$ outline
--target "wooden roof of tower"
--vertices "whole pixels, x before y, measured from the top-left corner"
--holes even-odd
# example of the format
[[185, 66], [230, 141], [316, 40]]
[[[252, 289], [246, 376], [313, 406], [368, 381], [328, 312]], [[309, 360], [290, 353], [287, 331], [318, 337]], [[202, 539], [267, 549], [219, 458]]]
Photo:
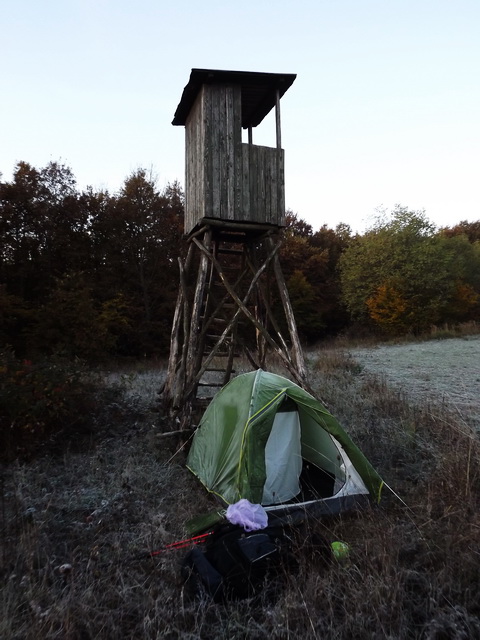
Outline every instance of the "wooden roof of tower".
[[242, 111], [241, 124], [243, 128], [256, 127], [276, 105], [277, 97], [281, 98], [295, 80], [297, 74], [287, 74], [235, 71], [200, 69], [192, 69], [189, 81], [185, 87], [172, 122], [173, 125], [185, 125], [189, 113], [203, 84], [233, 84], [241, 86], [241, 93]]

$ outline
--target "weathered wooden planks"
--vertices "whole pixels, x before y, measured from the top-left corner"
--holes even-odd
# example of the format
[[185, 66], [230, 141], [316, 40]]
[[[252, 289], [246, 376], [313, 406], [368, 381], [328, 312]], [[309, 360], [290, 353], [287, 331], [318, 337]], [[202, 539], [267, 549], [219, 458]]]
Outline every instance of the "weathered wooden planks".
[[269, 224], [280, 227], [285, 225], [284, 167], [284, 150], [247, 144], [242, 145], [244, 183], [243, 190], [243, 210], [237, 214], [238, 221], [249, 221], [264, 224]]
[[186, 124], [186, 197], [185, 233], [189, 233], [207, 218], [235, 222], [249, 222], [272, 225], [276, 227], [284, 225], [285, 206], [284, 191], [284, 150], [242, 143], [241, 124], [241, 91], [239, 86], [219, 85], [203, 85], [189, 114]]

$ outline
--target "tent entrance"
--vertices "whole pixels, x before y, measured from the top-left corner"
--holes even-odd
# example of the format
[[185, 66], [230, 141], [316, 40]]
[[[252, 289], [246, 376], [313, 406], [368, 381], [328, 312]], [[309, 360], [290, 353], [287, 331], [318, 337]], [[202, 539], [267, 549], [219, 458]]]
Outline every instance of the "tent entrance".
[[263, 491], [262, 504], [267, 505], [277, 504], [288, 502], [300, 493], [300, 476], [302, 468], [300, 417], [297, 410], [277, 411], [265, 448], [265, 460], [266, 478]]
[[265, 448], [265, 459], [266, 479], [261, 503], [265, 506], [295, 502], [303, 502], [331, 497], [337, 493], [345, 481], [344, 471], [341, 467], [342, 456], [330, 437], [325, 438], [323, 444], [325, 449], [320, 457], [324, 463], [321, 467], [313, 462], [306, 460], [302, 454], [302, 432], [300, 415], [295, 404], [287, 401], [283, 403], [280, 409], [276, 414]]
[[311, 463], [303, 460], [303, 466], [300, 478], [301, 490], [301, 501], [305, 502], [313, 500], [331, 497], [335, 494], [335, 476], [329, 472], [322, 469]]

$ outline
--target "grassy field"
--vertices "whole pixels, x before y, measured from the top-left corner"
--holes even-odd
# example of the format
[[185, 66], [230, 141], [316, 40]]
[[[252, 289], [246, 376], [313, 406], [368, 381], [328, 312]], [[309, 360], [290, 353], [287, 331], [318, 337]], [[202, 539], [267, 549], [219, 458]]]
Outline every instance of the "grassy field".
[[380, 344], [372, 348], [353, 348], [348, 351], [362, 367], [364, 374], [372, 373], [377, 376], [383, 376], [391, 387], [407, 394], [411, 401], [434, 404], [444, 403], [461, 418], [467, 421], [480, 433], [480, 334], [466, 336], [446, 339], [412, 342], [408, 344]]
[[422, 639], [433, 640], [480, 638], [480, 462], [478, 438], [473, 429], [471, 417], [444, 402], [431, 403], [390, 384], [386, 376], [366, 368], [346, 347], [328, 347], [308, 354], [312, 385], [399, 497], [386, 490], [381, 505], [362, 513], [311, 522], [311, 530], [330, 541], [343, 540], [351, 546], [349, 562], [328, 566], [316, 561], [298, 539], [296, 572], [287, 570], [274, 595], [218, 605], [205, 596], [192, 596], [184, 587], [178, 570], [185, 551], [171, 551], [149, 559], [144, 553], [185, 537], [185, 521], [216, 506], [184, 465], [186, 447], [157, 435], [172, 428], [154, 409], [162, 370], [147, 369], [104, 375], [105, 384], [118, 389], [118, 394], [103, 406], [90, 433], [58, 443], [31, 461], [1, 467], [1, 597], [0, 638], [9, 640], [55, 638], [64, 640], [182, 638], [188, 639], [237, 638]]

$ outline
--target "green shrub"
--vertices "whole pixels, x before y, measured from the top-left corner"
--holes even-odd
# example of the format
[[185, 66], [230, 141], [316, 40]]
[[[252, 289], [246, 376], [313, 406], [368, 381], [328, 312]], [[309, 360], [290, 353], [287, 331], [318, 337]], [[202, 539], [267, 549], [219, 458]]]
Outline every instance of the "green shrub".
[[36, 449], [55, 435], [83, 430], [96, 403], [96, 388], [91, 375], [87, 376], [81, 365], [68, 363], [58, 359], [53, 359], [36, 362], [18, 359], [11, 350], [0, 351], [0, 459], [9, 460], [18, 457], [30, 457]]

